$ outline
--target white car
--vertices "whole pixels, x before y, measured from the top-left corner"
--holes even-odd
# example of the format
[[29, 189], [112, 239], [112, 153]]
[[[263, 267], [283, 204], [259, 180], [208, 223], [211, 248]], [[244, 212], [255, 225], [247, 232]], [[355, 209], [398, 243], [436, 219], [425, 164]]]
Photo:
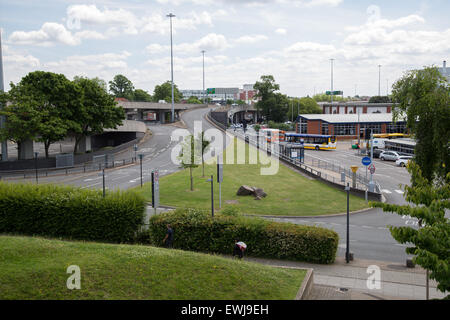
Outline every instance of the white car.
[[395, 161], [400, 157], [400, 154], [394, 151], [385, 151], [381, 153], [379, 157], [382, 161], [386, 160]]
[[413, 157], [411, 156], [401, 156], [396, 160], [396, 164], [397, 166], [406, 167], [406, 166]]

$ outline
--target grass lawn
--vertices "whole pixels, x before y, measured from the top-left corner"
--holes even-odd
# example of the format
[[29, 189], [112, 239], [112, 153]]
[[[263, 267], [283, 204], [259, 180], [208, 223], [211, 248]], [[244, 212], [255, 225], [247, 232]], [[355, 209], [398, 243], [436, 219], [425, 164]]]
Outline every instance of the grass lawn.
[[[183, 251], [136, 245], [119, 245], [83, 242], [73, 242], [30, 237], [24, 237], [0, 235], [0, 299], [162, 299], [166, 300], [181, 299], [294, 299], [305, 275], [305, 270], [283, 269], [243, 261], [233, 260], [216, 256]], [[69, 265], [78, 265], [81, 271], [81, 290], [70, 290], [65, 286], [69, 276], [66, 272]]]
[[[306, 216], [321, 215], [346, 212], [346, 192], [328, 186], [322, 182], [308, 179], [286, 167], [280, 163], [278, 173], [274, 175], [260, 175], [261, 164], [224, 164], [224, 180], [222, 184], [222, 208], [232, 206], [244, 214]], [[193, 170], [194, 182], [194, 191], [190, 191], [189, 168], [160, 178], [160, 204], [179, 207], [206, 208], [211, 208], [211, 190], [210, 183], [205, 181], [213, 174], [216, 182], [216, 164], [205, 165], [205, 177], [202, 178], [202, 170], [201, 165]], [[236, 192], [241, 185], [249, 185], [264, 189], [268, 196], [260, 200], [256, 200], [251, 196], [237, 196]], [[363, 198], [350, 195], [350, 210], [354, 211], [368, 207]], [[151, 184], [147, 182], [142, 190], [139, 186], [135, 189], [151, 201]], [[219, 209], [219, 186], [215, 181], [214, 185], [215, 199], [215, 210]]]

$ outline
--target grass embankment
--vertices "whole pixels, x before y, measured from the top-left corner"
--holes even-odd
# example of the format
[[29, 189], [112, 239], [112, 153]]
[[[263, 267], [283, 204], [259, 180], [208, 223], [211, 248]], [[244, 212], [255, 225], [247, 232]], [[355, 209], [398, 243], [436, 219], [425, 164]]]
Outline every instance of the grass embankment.
[[[261, 175], [261, 167], [268, 167], [267, 165], [255, 164], [248, 164], [248, 159], [245, 164], [224, 164], [224, 180], [222, 184], [222, 208], [232, 206], [245, 214], [272, 215], [311, 216], [346, 212], [346, 195], [344, 191], [333, 188], [319, 181], [309, 179], [295, 172], [279, 163], [279, 171], [274, 175]], [[205, 165], [205, 177], [202, 177], [202, 170], [201, 165], [193, 170], [194, 182], [194, 191], [190, 191], [189, 176], [189, 170], [183, 170], [160, 178], [160, 203], [168, 206], [200, 208], [206, 209], [211, 207], [211, 191], [210, 183], [205, 181], [214, 174], [215, 209], [219, 208], [219, 187], [216, 181], [216, 164]], [[241, 185], [249, 185], [264, 189], [268, 196], [261, 200], [255, 200], [250, 196], [237, 196], [236, 192]], [[350, 210], [354, 211], [368, 207], [364, 200], [351, 194], [350, 199]], [[151, 184], [144, 184], [144, 188], [140, 191], [140, 187], [135, 188], [144, 195], [148, 201], [151, 201]]]
[[[305, 270], [283, 269], [209, 255], [190, 252], [135, 245], [118, 245], [82, 242], [71, 242], [31, 237], [0, 236], [0, 299], [187, 299], [294, 299], [305, 275]], [[65, 272], [70, 265], [78, 265], [81, 271], [81, 290], [70, 290], [65, 286], [69, 275]]]

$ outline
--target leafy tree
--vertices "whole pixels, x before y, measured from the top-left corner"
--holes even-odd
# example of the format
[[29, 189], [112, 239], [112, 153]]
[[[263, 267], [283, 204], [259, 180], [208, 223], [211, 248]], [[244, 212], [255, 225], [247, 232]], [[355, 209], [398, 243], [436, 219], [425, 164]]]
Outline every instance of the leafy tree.
[[[291, 99], [290, 103], [289, 101], [289, 106], [287, 118], [289, 119], [293, 118], [295, 122], [295, 118], [296, 119], [298, 114], [321, 114], [322, 110], [318, 104], [313, 98], [309, 97], [304, 97], [300, 98], [297, 98]], [[294, 112], [294, 116], [292, 118], [291, 115], [292, 110]], [[292, 103], [293, 101], [293, 108], [291, 107]]]
[[[163, 84], [155, 86], [153, 97], [153, 101], [157, 102], [161, 100], [165, 100], [166, 102], [171, 103], [172, 99], [171, 90], [171, 81], [167, 81], [163, 83]], [[174, 102], [178, 102], [182, 99], [182, 95], [179, 91], [176, 85], [174, 83]]]
[[190, 136], [186, 136], [182, 144], [182, 148], [180, 154], [178, 158], [181, 163], [181, 167], [185, 168], [189, 168], [190, 174], [190, 190], [194, 192], [193, 183], [193, 179], [192, 170], [197, 167], [201, 160], [200, 159], [201, 150], [202, 144], [192, 135], [188, 135]]
[[421, 227], [418, 230], [411, 227], [398, 227], [390, 226], [389, 229], [394, 239], [403, 244], [411, 244], [411, 246], [405, 249], [408, 254], [414, 255], [413, 262], [421, 266], [429, 272], [429, 277], [438, 283], [437, 288], [442, 292], [450, 292], [450, 220], [445, 217], [445, 210], [450, 208], [450, 172], [445, 176], [445, 182], [439, 185], [433, 184], [423, 176], [419, 165], [412, 161], [407, 167], [414, 181], [414, 186], [404, 186], [406, 200], [414, 205], [396, 205], [384, 203], [372, 203], [372, 206], [383, 208], [383, 211], [390, 212], [394, 212], [400, 215], [406, 215], [417, 218]]
[[390, 103], [391, 101], [392, 100], [388, 97], [390, 96], [373, 96], [369, 99], [369, 103]]
[[191, 96], [187, 101], [187, 103], [192, 104], [202, 104], [202, 100], [201, 102], [196, 96]]
[[226, 102], [227, 105], [230, 105], [234, 103], [232, 99], [227, 99]]
[[421, 70], [414, 70], [409, 72], [405, 75], [393, 85], [392, 97], [397, 104], [393, 106], [394, 119], [397, 120], [402, 116], [406, 116], [407, 126], [416, 139], [415, 155], [415, 160], [418, 164], [424, 177], [429, 181], [433, 181], [435, 175], [442, 178], [446, 177], [450, 167], [450, 89], [449, 84], [446, 80], [435, 67], [428, 67]]
[[147, 91], [140, 89], [136, 89], [133, 94], [133, 101], [147, 102], [151, 102], [152, 101], [152, 97], [151, 96]]
[[109, 81], [110, 89], [110, 90], [115, 97], [118, 98], [125, 98], [129, 100], [133, 100], [134, 87], [131, 81], [123, 75], [119, 74], [114, 77], [113, 81]]
[[261, 99], [256, 103], [257, 113], [260, 109], [263, 115], [267, 121], [272, 120], [276, 122], [283, 122], [287, 117], [288, 103], [289, 101], [286, 95], [277, 92], [275, 92], [279, 90], [279, 85], [275, 83], [274, 77], [271, 75], [264, 75], [260, 77], [261, 81], [257, 81], [254, 86], [254, 88], [257, 92], [256, 97]]
[[88, 136], [102, 133], [104, 129], [115, 129], [120, 125], [125, 118], [125, 113], [122, 107], [118, 106], [114, 100], [114, 97], [108, 94], [95, 80], [84, 78], [80, 78], [73, 82], [80, 88], [82, 95], [81, 107], [74, 117], [74, 123], [71, 128], [75, 135], [75, 143], [74, 152], [78, 150], [78, 145], [82, 138]]
[[246, 102], [242, 100], [238, 100], [237, 99], [236, 104], [241, 105], [245, 105], [246, 103]]
[[[64, 75], [41, 71], [30, 72], [16, 85], [11, 84], [11, 89], [9, 93], [9, 98], [12, 105], [7, 109], [8, 115], [12, 122], [7, 131], [6, 135], [10, 135], [9, 139], [17, 142], [19, 146], [23, 142], [25, 137], [44, 143], [45, 153], [46, 157], [49, 157], [48, 151], [51, 144], [64, 138], [67, 134], [68, 130], [73, 122], [72, 118], [79, 108], [81, 99], [81, 91], [69, 80]], [[29, 116], [33, 119], [30, 123], [23, 123], [23, 127], [27, 128], [23, 133], [11, 131], [17, 130], [21, 132], [20, 122], [30, 122]], [[14, 117], [11, 113], [15, 113]]]
[[[324, 93], [321, 93], [314, 95], [313, 98], [316, 102], [331, 102], [331, 95], [327, 95]], [[350, 100], [351, 99], [345, 98], [341, 97], [343, 96], [338, 96], [334, 95], [333, 97], [333, 101], [335, 102], [337, 101], [342, 102], [346, 102]]]

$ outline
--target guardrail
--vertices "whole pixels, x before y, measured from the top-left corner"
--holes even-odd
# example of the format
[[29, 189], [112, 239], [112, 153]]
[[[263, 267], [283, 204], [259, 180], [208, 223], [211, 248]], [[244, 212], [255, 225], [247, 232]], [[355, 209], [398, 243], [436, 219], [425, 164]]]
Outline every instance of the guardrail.
[[39, 177], [45, 177], [61, 175], [76, 174], [84, 173], [89, 172], [100, 171], [104, 169], [121, 167], [127, 165], [131, 164], [136, 163], [136, 158], [132, 158], [108, 162], [103, 162], [93, 163], [95, 162], [84, 163], [83, 165], [67, 167], [59, 168], [46, 168], [30, 169], [20, 170], [0, 171], [0, 180], [6, 180], [14, 178], [23, 178], [23, 179], [36, 177], [36, 175]]

